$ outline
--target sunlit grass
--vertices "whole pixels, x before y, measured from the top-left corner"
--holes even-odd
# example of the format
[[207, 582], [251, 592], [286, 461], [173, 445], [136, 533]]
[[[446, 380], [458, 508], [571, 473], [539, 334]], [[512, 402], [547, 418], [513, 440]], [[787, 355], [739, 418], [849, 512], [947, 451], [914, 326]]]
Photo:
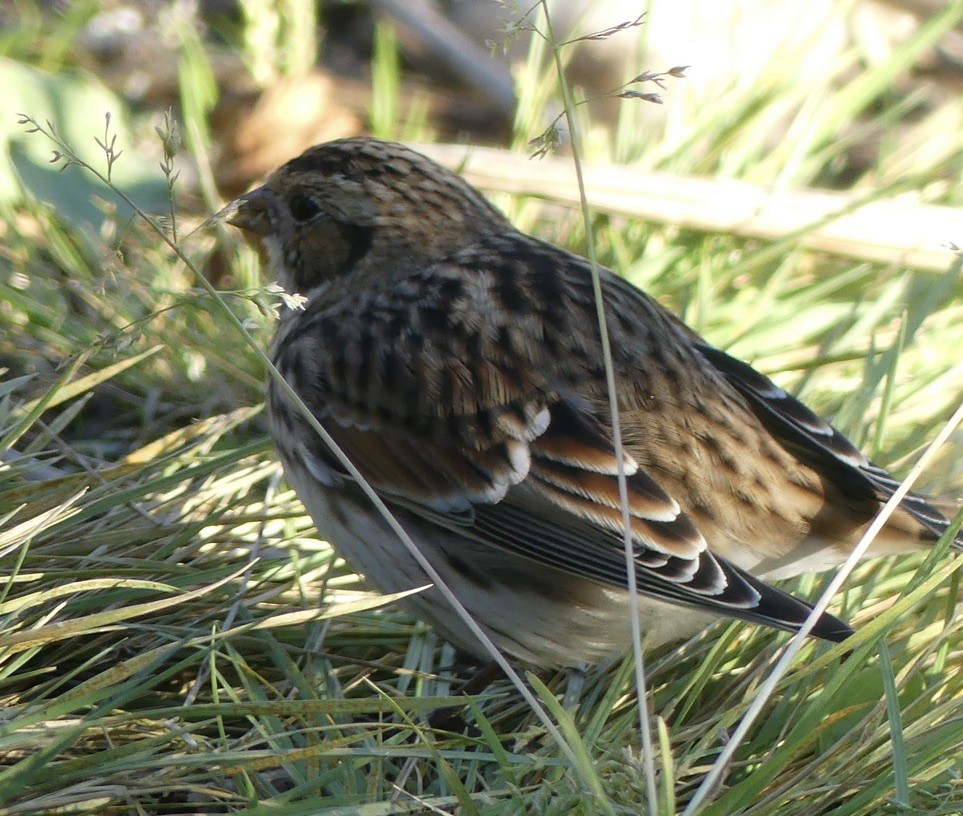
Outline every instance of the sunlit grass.
[[[0, 702], [0, 813], [111, 812], [390, 813], [638, 813], [645, 796], [631, 663], [624, 659], [577, 674], [532, 679], [576, 750], [575, 770], [510, 689], [500, 684], [472, 706], [480, 734], [458, 738], [429, 734], [423, 714], [451, 700], [450, 667], [460, 659], [423, 625], [377, 603], [312, 527], [281, 478], [264, 431], [261, 364], [193, 274], [148, 226], [107, 213], [99, 232], [79, 228], [68, 212], [28, 203], [4, 209], [0, 226], [0, 451]], [[899, 473], [956, 406], [961, 393], [959, 267], [950, 251], [945, 275], [846, 260], [778, 244], [595, 216], [598, 259], [648, 289], [712, 340], [774, 375]], [[742, 748], [708, 814], [903, 813], [892, 798], [908, 795], [912, 812], [950, 814], [962, 809], [963, 685], [959, 582], [949, 558], [921, 555], [864, 564], [836, 606], [861, 631], [845, 648], [810, 643]], [[660, 141], [629, 125], [642, 102], [628, 100], [614, 140], [591, 137], [584, 160], [629, 157], [663, 170], [750, 178], [760, 183], [842, 185], [834, 170], [850, 135], [901, 117], [901, 103], [885, 91], [891, 65], [846, 80], [850, 54], [805, 89], [794, 84], [790, 66], [774, 66], [764, 87], [733, 88], [713, 110], [684, 111], [685, 93], [665, 94], [673, 125]], [[778, 656], [784, 634], [721, 621], [710, 632], [648, 656], [648, 680], [662, 748], [657, 758], [662, 813], [681, 811]], [[935, 203], [960, 204], [959, 152], [942, 130], [960, 111], [958, 100], [912, 124], [919, 154], [886, 145], [856, 183], [866, 189], [908, 175]], [[262, 347], [270, 336], [274, 295], [256, 287], [252, 255], [181, 216], [178, 246], [200, 269], [231, 290], [224, 300]], [[545, 210], [541, 202], [503, 196], [499, 201], [526, 228], [582, 252], [585, 237], [576, 211]], [[556, 82], [532, 60], [519, 90], [518, 149], [539, 133]], [[958, 436], [924, 480], [927, 488], [954, 497], [963, 492], [963, 450]], [[205, 116], [203, 89], [203, 40], [186, 55], [180, 82]], [[381, 95], [400, 85], [392, 40], [382, 33], [376, 71]], [[420, 136], [382, 97], [380, 135]], [[955, 4], [892, 59], [901, 65], [957, 11]], [[62, 46], [83, 19], [78, 10], [42, 36]], [[204, 168], [213, 146], [199, 141], [203, 128], [183, 148]], [[789, 588], [814, 598], [825, 578], [807, 575]], [[90, 110], [90, 139], [103, 133], [103, 110]], [[157, 167], [131, 147], [118, 163]], [[47, 69], [71, 66], [63, 46], [48, 58]], [[772, 148], [769, 133], [786, 116], [785, 139]], [[883, 692], [891, 677], [900, 720]], [[882, 671], [879, 641], [885, 637], [890, 667]]]

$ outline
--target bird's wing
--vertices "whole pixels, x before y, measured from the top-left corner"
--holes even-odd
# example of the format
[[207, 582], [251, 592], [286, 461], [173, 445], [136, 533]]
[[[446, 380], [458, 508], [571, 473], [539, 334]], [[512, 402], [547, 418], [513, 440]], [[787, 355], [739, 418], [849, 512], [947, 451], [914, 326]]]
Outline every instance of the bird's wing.
[[[747, 364], [701, 341], [696, 341], [695, 347], [747, 401], [750, 408], [773, 436], [803, 462], [825, 476], [845, 494], [859, 500], [881, 503], [887, 501], [901, 483], [883, 469], [874, 464], [842, 434], [773, 382]], [[936, 538], [945, 532], [949, 523], [945, 516], [920, 496], [911, 493], [901, 502], [901, 507]], [[954, 548], [963, 548], [963, 532], [954, 541]]]
[[[551, 420], [544, 434], [531, 442], [531, 464], [528, 477], [496, 505], [476, 505], [470, 523], [461, 529], [472, 537], [577, 575], [624, 588], [628, 580], [624, 549], [624, 527], [618, 488], [617, 461], [608, 428], [582, 407], [563, 399], [550, 407]], [[809, 605], [763, 582], [714, 553], [692, 520], [652, 477], [632, 462], [625, 479], [638, 590], [650, 596], [792, 631], [798, 628], [812, 610]], [[813, 633], [828, 640], [840, 640], [852, 632], [847, 625], [829, 615], [822, 616]]]
[[[617, 480], [617, 461], [610, 439], [592, 417], [563, 399], [548, 407], [548, 422], [543, 434], [525, 444], [525, 452], [514, 457], [486, 454], [483, 468], [476, 454], [431, 443], [402, 441], [381, 430], [325, 422], [327, 429], [389, 504], [403, 507], [433, 524], [469, 538], [568, 573], [624, 589], [628, 582]], [[629, 461], [626, 482], [638, 591], [657, 599], [687, 605], [792, 631], [798, 628], [812, 610], [809, 605], [761, 581], [712, 552], [692, 520], [652, 477]], [[841, 640], [852, 632], [845, 623], [824, 614], [813, 633], [828, 640]], [[327, 468], [335, 467], [330, 457], [315, 447], [311, 455], [325, 458]], [[453, 493], [452, 485], [461, 485], [461, 493]]]
[[[426, 314], [427, 305], [397, 303], [403, 292], [389, 302], [406, 310], [404, 327], [390, 336], [373, 334], [372, 324], [353, 334], [344, 321], [334, 320], [339, 335], [326, 338], [328, 314], [303, 316], [304, 349], [293, 338], [279, 364], [337, 443], [382, 496], [440, 526], [565, 572], [622, 588], [627, 585], [617, 473], [620, 467], [608, 423], [585, 401], [542, 376], [536, 354], [498, 321], [511, 321], [514, 316], [469, 318], [465, 309]], [[626, 473], [630, 531], [640, 591], [655, 598], [714, 611], [790, 630], [797, 629], [811, 610], [809, 606], [760, 581], [714, 553], [692, 519], [656, 480], [624, 452], [621, 463]], [[305, 444], [303, 433], [300, 455], [322, 482], [340, 469], [319, 438]], [[837, 641], [852, 632], [845, 624], [825, 614], [813, 633]], [[386, 333], [399, 324], [387, 312], [373, 323]]]

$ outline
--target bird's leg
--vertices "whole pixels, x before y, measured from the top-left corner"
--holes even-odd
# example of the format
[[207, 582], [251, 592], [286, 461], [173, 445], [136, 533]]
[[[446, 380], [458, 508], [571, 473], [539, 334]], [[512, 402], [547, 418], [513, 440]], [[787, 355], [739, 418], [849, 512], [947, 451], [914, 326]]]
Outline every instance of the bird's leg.
[[[502, 669], [496, 662], [491, 661], [483, 665], [462, 684], [454, 693], [458, 696], [468, 696], [481, 693], [491, 684], [504, 676]], [[428, 716], [428, 723], [432, 728], [459, 733], [464, 732], [467, 726], [462, 716], [463, 706], [450, 706], [435, 710]]]

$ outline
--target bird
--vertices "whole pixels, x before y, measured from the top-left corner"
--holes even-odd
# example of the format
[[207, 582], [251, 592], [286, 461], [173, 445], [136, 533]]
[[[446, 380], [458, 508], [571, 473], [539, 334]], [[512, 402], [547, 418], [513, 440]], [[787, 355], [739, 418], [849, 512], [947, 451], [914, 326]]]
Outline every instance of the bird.
[[[640, 626], [647, 649], [689, 636], [723, 616], [797, 632], [813, 607], [769, 582], [841, 564], [899, 482], [798, 400], [746, 363], [711, 345], [655, 300], [610, 269], [597, 269], [607, 323], [622, 444], [615, 443], [590, 261], [521, 231], [466, 180], [405, 145], [357, 136], [313, 146], [272, 173], [263, 184], [231, 203], [227, 219], [258, 249], [265, 270], [292, 296], [282, 310], [268, 356], [304, 407], [297, 406], [278, 382], [268, 379], [268, 423], [285, 475], [321, 533], [350, 565], [382, 593], [398, 593], [431, 584], [421, 567], [308, 420], [305, 409], [323, 426], [499, 651], [518, 664], [545, 670], [597, 663], [631, 649], [630, 602], [618, 473], [624, 473]], [[868, 555], [887, 555], [932, 546], [950, 524], [930, 501], [910, 492], [872, 544]], [[484, 657], [482, 644], [433, 585], [401, 601], [459, 650]], [[810, 634], [837, 643], [854, 632], [846, 622], [823, 612]]]

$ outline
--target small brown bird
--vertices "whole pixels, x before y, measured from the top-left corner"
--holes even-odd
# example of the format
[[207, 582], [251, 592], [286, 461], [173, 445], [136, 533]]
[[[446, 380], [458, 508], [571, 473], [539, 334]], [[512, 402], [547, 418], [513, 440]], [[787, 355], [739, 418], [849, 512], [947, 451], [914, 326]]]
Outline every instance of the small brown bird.
[[[354, 137], [316, 146], [277, 170], [263, 186], [242, 197], [229, 221], [261, 245], [271, 275], [305, 302], [283, 313], [270, 355], [282, 375], [388, 505], [415, 543], [497, 645], [517, 661], [538, 667], [570, 666], [619, 653], [630, 646], [626, 568], [614, 446], [590, 268], [586, 259], [518, 232], [479, 192], [453, 173], [405, 146]], [[720, 614], [793, 631], [812, 607], [763, 581], [839, 564], [899, 483], [785, 391], [744, 363], [711, 346], [647, 295], [605, 268], [600, 273], [614, 361], [643, 630], [650, 645], [692, 633]], [[323, 536], [377, 588], [392, 593], [428, 583], [417, 563], [292, 403], [272, 381], [268, 395], [271, 428], [286, 474]], [[919, 497], [909, 496], [874, 543], [871, 556], [931, 545], [947, 527], [946, 518]], [[438, 592], [432, 588], [409, 597], [406, 604], [454, 644], [478, 655], [482, 648]], [[841, 641], [852, 629], [828, 613], [818, 621], [814, 635]]]

